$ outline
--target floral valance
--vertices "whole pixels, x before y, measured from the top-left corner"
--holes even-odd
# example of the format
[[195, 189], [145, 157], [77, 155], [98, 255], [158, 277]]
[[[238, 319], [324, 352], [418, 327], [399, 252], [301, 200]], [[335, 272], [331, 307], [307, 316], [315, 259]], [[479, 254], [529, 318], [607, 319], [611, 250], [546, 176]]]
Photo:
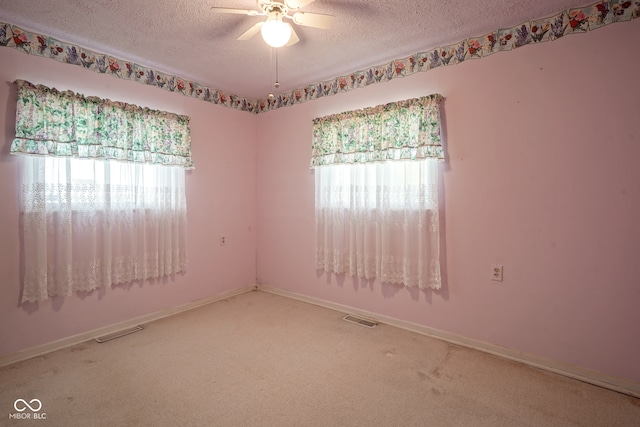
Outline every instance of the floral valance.
[[61, 91], [17, 79], [18, 95], [16, 118], [16, 136], [11, 145], [11, 154], [58, 156], [107, 159], [177, 166], [192, 169], [189, 117], [95, 97], [88, 97], [69, 91]]
[[313, 134], [311, 167], [331, 164], [372, 162], [390, 160], [409, 160], [430, 158], [445, 159], [441, 139], [439, 106], [442, 96], [435, 94], [428, 96], [401, 101], [364, 109], [345, 112], [319, 118], [313, 119]]

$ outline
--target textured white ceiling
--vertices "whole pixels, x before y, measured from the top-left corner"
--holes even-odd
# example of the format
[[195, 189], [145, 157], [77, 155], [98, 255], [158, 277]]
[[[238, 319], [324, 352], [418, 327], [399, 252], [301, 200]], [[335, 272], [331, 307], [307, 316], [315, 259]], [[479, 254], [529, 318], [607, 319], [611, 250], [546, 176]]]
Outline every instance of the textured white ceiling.
[[[151, 2], [144, 0], [0, 0], [0, 21], [20, 26], [25, 29], [127, 60], [250, 99], [265, 98], [273, 89], [274, 70], [270, 49], [259, 35], [247, 41], [238, 41], [234, 39], [263, 17], [215, 14], [210, 11], [211, 6], [257, 9], [257, 0], [158, 0]], [[325, 30], [295, 26], [301, 42], [278, 50], [280, 93], [302, 87], [420, 52], [530, 20], [544, 17], [569, 8], [591, 4], [594, 0], [317, 0], [301, 10], [336, 15], [333, 29]]]

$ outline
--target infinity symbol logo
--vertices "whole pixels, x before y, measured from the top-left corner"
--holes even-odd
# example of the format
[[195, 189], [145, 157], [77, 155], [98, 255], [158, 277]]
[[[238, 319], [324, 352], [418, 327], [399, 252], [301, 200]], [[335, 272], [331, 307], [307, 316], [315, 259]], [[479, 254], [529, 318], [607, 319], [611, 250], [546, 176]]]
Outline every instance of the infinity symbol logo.
[[[14, 403], [14, 407], [16, 411], [21, 412], [25, 411], [28, 407], [32, 412], [38, 412], [42, 408], [42, 404], [40, 400], [36, 399], [33, 399], [29, 402], [27, 402], [23, 399], [17, 399]], [[37, 404], [37, 408], [32, 407], [30, 404], [34, 404], [35, 401]], [[24, 406], [20, 406], [22, 407], [20, 409], [18, 405], [20, 401]]]

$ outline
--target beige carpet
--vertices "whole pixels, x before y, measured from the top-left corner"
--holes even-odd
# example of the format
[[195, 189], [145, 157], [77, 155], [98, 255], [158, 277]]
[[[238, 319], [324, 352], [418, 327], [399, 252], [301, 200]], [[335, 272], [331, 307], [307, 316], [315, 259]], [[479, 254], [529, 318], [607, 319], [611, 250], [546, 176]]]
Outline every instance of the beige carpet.
[[[145, 330], [102, 344], [92, 341], [0, 369], [0, 425], [17, 426], [442, 426], [640, 426], [640, 400], [540, 370], [385, 325], [370, 329], [343, 321], [342, 313], [263, 292], [251, 292], [145, 325]], [[18, 399], [40, 399], [45, 420], [9, 419], [9, 414], [16, 413], [14, 402]]]

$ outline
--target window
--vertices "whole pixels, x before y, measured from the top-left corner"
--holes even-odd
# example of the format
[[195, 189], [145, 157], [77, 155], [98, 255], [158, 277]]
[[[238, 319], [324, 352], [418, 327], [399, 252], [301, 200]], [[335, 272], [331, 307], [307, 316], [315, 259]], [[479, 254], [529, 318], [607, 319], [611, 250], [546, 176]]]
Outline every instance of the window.
[[390, 210], [437, 209], [437, 177], [438, 163], [436, 159], [426, 159], [413, 161], [395, 161], [353, 164], [342, 164], [328, 165], [315, 168], [319, 187], [316, 194], [321, 198], [317, 201], [331, 208], [355, 208], [357, 203], [368, 209], [384, 208]]
[[440, 289], [438, 182], [438, 163], [443, 159], [440, 132], [438, 103], [441, 99], [439, 94], [353, 112], [343, 113], [314, 120], [314, 132], [312, 165], [315, 169], [316, 193], [316, 262], [319, 269], [340, 274], [344, 273], [363, 278], [426, 288]]
[[127, 209], [131, 207], [151, 209], [162, 209], [165, 202], [165, 195], [175, 187], [184, 187], [184, 174], [182, 168], [174, 166], [163, 167], [144, 163], [140, 164], [113, 160], [81, 159], [70, 157], [28, 157], [26, 161], [34, 164], [31, 168], [43, 169], [44, 173], [40, 180], [44, 185], [47, 209], [52, 211], [70, 209], [80, 211], [88, 209], [99, 211]]
[[186, 270], [186, 219], [185, 170], [192, 167], [188, 118], [97, 98], [86, 98], [68, 91], [64, 92], [23, 81], [16, 81], [18, 88], [16, 135], [11, 147], [11, 153], [22, 157], [22, 219], [25, 268], [22, 301], [42, 301], [52, 296], [66, 296], [81, 291], [91, 291], [105, 286], [171, 275]]

